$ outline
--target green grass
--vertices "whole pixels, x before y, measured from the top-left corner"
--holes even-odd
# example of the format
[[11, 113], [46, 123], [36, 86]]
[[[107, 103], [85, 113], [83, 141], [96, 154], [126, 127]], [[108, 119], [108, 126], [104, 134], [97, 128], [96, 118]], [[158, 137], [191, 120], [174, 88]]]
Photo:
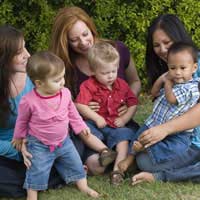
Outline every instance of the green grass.
[[[107, 174], [102, 176], [98, 176], [88, 177], [88, 184], [102, 194], [102, 197], [99, 198], [99, 200], [200, 200], [200, 185], [187, 182], [188, 183], [167, 183], [157, 182], [150, 184], [146, 183], [142, 183], [136, 186], [130, 186], [131, 173], [127, 176], [123, 185], [118, 187], [110, 185], [109, 179], [109, 175]], [[81, 193], [75, 188], [74, 184], [69, 186], [66, 186], [61, 189], [51, 190], [44, 192], [39, 192], [39, 200], [84, 200], [93, 199]], [[144, 95], [141, 95], [140, 100], [140, 105], [138, 109], [137, 113], [134, 119], [141, 124], [142, 124], [144, 120], [148, 116], [152, 109], [152, 104], [148, 96]], [[0, 198], [2, 200], [9, 200], [6, 198]], [[23, 200], [26, 198], [19, 198], [19, 200]]]

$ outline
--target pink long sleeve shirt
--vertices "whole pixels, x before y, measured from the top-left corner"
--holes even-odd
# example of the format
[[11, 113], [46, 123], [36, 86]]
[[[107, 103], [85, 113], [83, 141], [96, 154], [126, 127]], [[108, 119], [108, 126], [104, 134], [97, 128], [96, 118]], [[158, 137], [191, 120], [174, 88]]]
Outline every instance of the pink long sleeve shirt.
[[60, 145], [63, 140], [67, 137], [69, 128], [69, 124], [70, 124], [75, 133], [78, 134], [87, 127], [87, 126], [79, 114], [71, 98], [71, 93], [67, 88], [63, 88], [58, 94], [50, 97], [45, 97], [41, 96], [34, 90], [33, 90], [22, 98], [19, 105], [18, 111], [18, 115], [14, 132], [14, 139], [25, 138], [28, 134], [35, 137], [44, 144], [52, 146], [56, 146]]

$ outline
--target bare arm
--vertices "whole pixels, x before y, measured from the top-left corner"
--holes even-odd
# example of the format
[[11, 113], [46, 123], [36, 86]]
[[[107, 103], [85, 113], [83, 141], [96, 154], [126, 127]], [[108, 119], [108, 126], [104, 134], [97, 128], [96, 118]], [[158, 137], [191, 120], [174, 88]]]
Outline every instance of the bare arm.
[[78, 103], [75, 103], [77, 109], [82, 116], [95, 122], [98, 127], [101, 128], [106, 126], [106, 120], [105, 122], [104, 118], [94, 111], [87, 105], [82, 104]]
[[156, 126], [149, 129], [143, 132], [139, 138], [139, 141], [147, 147], [152, 145], [162, 140], [169, 135], [179, 132], [189, 129], [194, 128], [200, 125], [200, 104], [196, 104], [195, 106], [191, 108], [191, 109], [182, 115], [167, 122], [161, 125]]
[[141, 82], [138, 75], [133, 59], [130, 56], [130, 61], [128, 66], [125, 72], [126, 78], [129, 85], [132, 90], [136, 96], [140, 96], [139, 95], [141, 88]]
[[126, 123], [130, 121], [130, 120], [134, 115], [137, 109], [137, 106], [136, 105], [128, 107], [127, 112], [125, 113], [121, 116], [117, 118], [116, 118], [115, 122], [114, 122], [117, 127], [122, 127], [126, 125]]
[[164, 85], [165, 95], [165, 96], [167, 100], [170, 104], [176, 104], [177, 102], [176, 96], [174, 95], [173, 90], [173, 86], [174, 84], [172, 80], [168, 79], [167, 78]]
[[159, 92], [161, 88], [162, 88], [164, 83], [163, 76], [160, 76], [155, 82], [152, 87], [151, 92], [152, 97], [154, 98], [158, 96], [159, 96]]
[[155, 81], [155, 82], [152, 87], [151, 92], [152, 97], [154, 98], [158, 96], [159, 96], [159, 92], [162, 87], [163, 87], [168, 75], [168, 72], [167, 72], [163, 74]]

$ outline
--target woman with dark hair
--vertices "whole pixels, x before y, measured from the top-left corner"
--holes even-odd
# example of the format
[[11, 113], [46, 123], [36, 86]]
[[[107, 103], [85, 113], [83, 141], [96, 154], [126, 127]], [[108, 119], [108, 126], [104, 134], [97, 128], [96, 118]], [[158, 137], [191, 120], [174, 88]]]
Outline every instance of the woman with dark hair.
[[[26, 66], [28, 59], [30, 55], [25, 46], [24, 36], [23, 36], [22, 32], [9, 25], [2, 25], [0, 28], [0, 173], [0, 196], [18, 197], [25, 195], [25, 190], [21, 189], [24, 181], [26, 168], [22, 161], [23, 161], [22, 156], [16, 149], [14, 149], [11, 143], [12, 138], [18, 112], [18, 107], [20, 99], [28, 92], [33, 89], [33, 85], [30, 79], [26, 74]], [[53, 174], [49, 183], [49, 186], [56, 186], [63, 182], [53, 169]], [[27, 156], [31, 156], [26, 150], [26, 149], [24, 144], [23, 151], [24, 162], [28, 161]]]
[[[137, 155], [136, 159], [138, 166], [142, 172], [133, 176], [132, 181], [133, 185], [145, 181], [149, 182], [157, 180], [168, 181], [178, 181], [185, 180], [200, 181], [200, 163], [198, 162], [200, 158], [200, 132], [198, 128], [195, 128], [194, 131], [192, 141], [192, 145], [186, 150], [169, 162], [165, 162], [154, 165], [148, 157], [147, 153], [143, 152]], [[151, 87], [163, 73], [167, 72], [167, 60], [168, 50], [173, 43], [181, 41], [194, 45], [190, 37], [186, 31], [183, 24], [176, 15], [169, 14], [165, 14], [154, 19], [148, 30], [146, 56], [146, 67]], [[197, 104], [183, 115], [175, 118], [163, 124], [151, 128], [143, 132], [139, 139], [140, 142], [147, 148], [163, 140], [168, 136], [200, 125], [200, 119], [199, 104]], [[200, 64], [197, 71], [194, 76], [198, 77]], [[200, 59], [198, 59], [198, 63], [200, 63]]]
[[[178, 17], [172, 14], [164, 14], [154, 19], [148, 29], [146, 47], [146, 54], [145, 59], [146, 65], [147, 77], [149, 80], [150, 86], [152, 86], [159, 76], [168, 71], [168, 69], [166, 61], [167, 53], [170, 46], [175, 42], [180, 42], [180, 41], [188, 43], [193, 44], [193, 42], [191, 38], [187, 32], [183, 24], [179, 19]], [[157, 42], [156, 40], [160, 40], [161, 37], [161, 39], [162, 43]], [[160, 39], [159, 37], [158, 39], [156, 35], [159, 35]]]

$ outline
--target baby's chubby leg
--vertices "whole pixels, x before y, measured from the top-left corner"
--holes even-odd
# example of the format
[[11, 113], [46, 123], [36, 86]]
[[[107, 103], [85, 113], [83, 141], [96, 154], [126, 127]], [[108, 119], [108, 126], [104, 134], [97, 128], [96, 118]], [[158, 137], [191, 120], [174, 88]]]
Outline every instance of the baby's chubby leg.
[[88, 186], [87, 181], [87, 180], [88, 179], [85, 178], [81, 179], [77, 181], [76, 180], [76, 184], [78, 188], [81, 192], [85, 193], [90, 196], [94, 198], [98, 198], [99, 197], [99, 193], [94, 190]]
[[126, 172], [128, 169], [130, 165], [131, 167], [131, 165], [134, 161], [134, 156], [131, 154], [129, 154], [125, 159], [119, 162], [118, 166], [121, 172]]
[[37, 196], [38, 192], [34, 190], [30, 189], [28, 189], [27, 192], [27, 200], [37, 200]]

